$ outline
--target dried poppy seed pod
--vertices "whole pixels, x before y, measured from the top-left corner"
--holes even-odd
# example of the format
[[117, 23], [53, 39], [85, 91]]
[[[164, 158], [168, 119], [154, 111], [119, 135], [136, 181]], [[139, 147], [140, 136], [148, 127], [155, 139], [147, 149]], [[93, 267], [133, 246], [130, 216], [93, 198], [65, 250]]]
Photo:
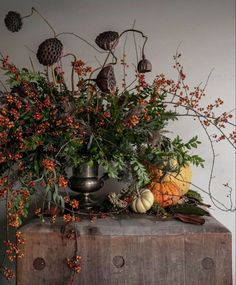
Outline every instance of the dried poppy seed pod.
[[101, 69], [101, 70], [98, 74], [96, 79], [96, 83], [100, 90], [105, 93], [109, 93], [114, 91], [116, 87], [116, 81], [113, 66], [109, 65], [105, 67]]
[[62, 53], [63, 46], [61, 42], [61, 41], [56, 38], [49, 38], [44, 41], [39, 45], [37, 53], [37, 58], [39, 62], [40, 63], [45, 66], [50, 66], [58, 61]]
[[151, 62], [144, 57], [143, 56], [142, 60], [140, 60], [138, 64], [137, 69], [139, 73], [146, 73], [151, 71], [152, 70], [152, 66]]
[[4, 21], [6, 26], [9, 31], [13, 32], [17, 32], [21, 29], [23, 24], [21, 16], [19, 13], [13, 11], [9, 11], [7, 15], [5, 17]]
[[96, 37], [95, 41], [98, 46], [102, 49], [105, 50], [111, 50], [115, 48], [116, 47], [118, 43], [119, 35], [117, 32], [113, 31], [106, 31], [102, 33], [101, 33]]

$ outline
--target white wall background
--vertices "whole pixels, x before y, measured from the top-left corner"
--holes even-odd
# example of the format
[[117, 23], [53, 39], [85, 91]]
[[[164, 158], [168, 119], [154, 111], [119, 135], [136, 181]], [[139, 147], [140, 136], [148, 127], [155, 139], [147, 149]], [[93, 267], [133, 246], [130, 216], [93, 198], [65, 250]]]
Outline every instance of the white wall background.
[[[26, 0], [22, 1], [12, 0], [5, 1], [1, 0], [0, 7], [0, 52], [10, 55], [11, 60], [19, 67], [30, 66], [28, 56], [35, 57], [23, 46], [26, 45], [36, 51], [39, 44], [46, 38], [52, 36], [51, 32], [37, 15], [24, 21], [24, 30], [14, 34], [8, 32], [3, 24], [4, 15], [10, 10], [18, 11], [23, 15], [29, 14], [31, 6], [36, 7], [51, 23], [58, 32], [65, 31], [75, 32], [92, 42], [99, 33], [108, 30], [115, 30], [119, 32], [131, 26], [136, 19], [136, 28], [140, 29], [149, 36], [146, 53], [153, 65], [153, 73], [147, 77], [151, 80], [157, 74], [164, 72], [168, 77], [177, 78], [172, 66], [172, 58], [178, 45], [182, 41], [180, 49], [183, 55], [182, 59], [191, 87], [205, 81], [211, 69], [215, 68], [207, 89], [207, 96], [206, 103], [220, 97], [226, 102], [221, 111], [235, 109], [235, 0], [229, 0], [174, 0], [148, 0], [144, 1], [138, 0], [86, 0], [54, 0], [46, 1]], [[213, 194], [220, 201], [227, 203], [226, 190], [222, 187], [222, 183], [228, 182], [232, 187], [234, 194], [233, 200], [235, 201], [235, 157], [233, 149], [223, 142], [216, 147], [217, 156], [217, 165], [214, 173], [216, 177], [213, 181]], [[199, 152], [206, 160], [206, 169], [194, 169], [193, 182], [203, 188], [207, 188], [211, 155], [209, 145], [206, 137], [199, 126], [190, 120], [186, 123], [182, 121], [169, 127], [174, 133], [178, 133], [187, 139], [194, 135], [199, 135], [203, 143]], [[72, 51], [76, 53], [89, 64], [98, 65], [94, 57], [96, 53], [90, 47], [74, 38], [65, 35], [62, 39], [65, 47], [65, 52]], [[231, 230], [233, 238], [233, 268], [235, 268], [235, 213], [225, 213], [212, 206], [212, 214], [223, 224]], [[127, 51], [132, 61], [136, 62], [130, 40]], [[1, 229], [3, 229], [3, 210], [1, 205]], [[205, 199], [209, 202], [207, 195]], [[101, 55], [96, 55], [101, 59]], [[4, 282], [0, 280], [0, 285]]]

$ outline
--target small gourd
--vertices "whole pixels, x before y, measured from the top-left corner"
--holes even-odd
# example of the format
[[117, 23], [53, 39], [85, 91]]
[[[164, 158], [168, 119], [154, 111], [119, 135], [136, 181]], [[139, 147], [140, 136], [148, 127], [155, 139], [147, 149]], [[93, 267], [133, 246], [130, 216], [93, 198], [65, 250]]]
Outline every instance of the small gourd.
[[144, 189], [140, 190], [138, 195], [134, 197], [134, 198], [131, 205], [132, 210], [137, 213], [146, 213], [152, 206], [154, 202], [154, 196], [150, 190], [148, 189]]
[[173, 183], [171, 182], [163, 182], [161, 183], [153, 181], [148, 187], [153, 194], [154, 196], [154, 202], [159, 204], [163, 208], [168, 206], [175, 205], [178, 203], [182, 195], [181, 194], [181, 189]]

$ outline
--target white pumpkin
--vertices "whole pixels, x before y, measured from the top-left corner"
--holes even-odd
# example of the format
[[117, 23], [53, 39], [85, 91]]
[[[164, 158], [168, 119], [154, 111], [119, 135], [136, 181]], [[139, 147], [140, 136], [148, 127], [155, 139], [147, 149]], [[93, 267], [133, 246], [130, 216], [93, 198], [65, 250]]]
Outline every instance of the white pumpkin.
[[139, 213], [146, 213], [152, 206], [154, 202], [154, 196], [152, 192], [148, 189], [142, 189], [139, 191], [139, 195], [135, 196], [131, 204], [131, 207], [134, 212]]

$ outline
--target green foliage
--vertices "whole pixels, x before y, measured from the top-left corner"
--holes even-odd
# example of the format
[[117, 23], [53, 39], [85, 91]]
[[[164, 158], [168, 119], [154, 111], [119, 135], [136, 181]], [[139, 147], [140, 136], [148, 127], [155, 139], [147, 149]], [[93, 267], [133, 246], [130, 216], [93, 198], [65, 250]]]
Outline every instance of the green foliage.
[[[200, 143], [200, 142], [196, 136], [189, 140], [188, 142], [184, 143], [182, 139], [178, 135], [173, 141], [169, 140], [163, 148], [162, 145], [154, 147], [153, 146], [149, 146], [143, 149], [143, 160], [150, 164], [155, 165], [160, 169], [166, 172], [178, 172], [181, 166], [184, 166], [185, 164], [190, 162], [194, 165], [203, 167], [205, 165], [203, 164], [204, 160], [199, 156], [191, 153], [192, 148], [196, 148]], [[173, 164], [173, 160], [177, 160], [178, 164]]]
[[193, 190], [188, 190], [188, 192], [184, 195], [187, 197], [191, 199], [193, 199], [197, 201], [198, 202], [202, 202], [203, 200], [200, 194], [197, 192]]
[[130, 162], [130, 166], [131, 165], [133, 170], [134, 176], [137, 180], [138, 181], [137, 185], [140, 189], [141, 188], [145, 185], [149, 183], [150, 179], [146, 169], [136, 158], [132, 158]]
[[15, 76], [15, 75], [10, 72], [9, 71], [4, 74], [7, 76], [9, 76], [8, 82], [11, 88], [17, 87], [18, 86], [22, 83], [20, 82], [28, 81], [32, 83], [38, 84], [42, 79], [44, 79], [40, 73], [32, 72], [25, 68], [20, 69], [22, 70], [18, 69], [17, 68], [17, 73], [18, 75], [17, 80]]
[[[185, 143], [178, 135], [173, 141], [162, 134], [162, 130], [167, 126], [168, 122], [177, 119], [177, 114], [173, 111], [166, 108], [167, 91], [157, 92], [155, 85], [148, 85], [133, 91], [124, 91], [119, 94], [101, 93], [97, 88], [91, 89], [91, 85], [82, 84], [77, 92], [80, 96], [74, 96], [64, 82], [56, 85], [48, 82], [47, 77], [43, 74], [32, 72], [26, 69], [18, 69], [10, 64], [6, 74], [12, 91], [12, 99], [4, 105], [9, 115], [10, 120], [14, 119], [11, 110], [17, 108], [19, 119], [14, 121], [14, 125], [9, 132], [8, 141], [1, 147], [8, 157], [10, 148], [14, 154], [20, 153], [20, 160], [25, 170], [18, 173], [25, 185], [31, 181], [46, 181], [46, 187], [50, 187], [46, 192], [46, 198], [62, 205], [62, 201], [57, 189], [57, 181], [60, 176], [66, 176], [68, 168], [77, 166], [81, 163], [85, 162], [91, 165], [98, 163], [110, 177], [123, 180], [127, 177], [140, 188], [146, 185], [150, 182], [149, 174], [146, 169], [146, 164], [150, 163], [156, 165], [164, 171], [176, 171], [188, 161], [197, 166], [203, 166], [204, 160], [197, 155], [189, 153], [201, 143], [196, 136]], [[15, 161], [8, 160], [0, 164], [1, 176]], [[44, 160], [53, 164], [54, 172], [45, 170]], [[18, 100], [22, 103], [21, 109], [16, 107], [14, 102]], [[172, 159], [177, 159], [178, 165], [173, 167]], [[6, 126], [0, 127], [0, 132], [6, 130]], [[47, 183], [51, 178], [54, 183]], [[19, 140], [18, 132], [22, 134]]]
[[198, 139], [198, 136], [195, 136], [192, 138], [186, 143], [184, 143], [182, 139], [177, 135], [177, 136], [172, 142], [174, 152], [175, 150], [177, 160], [180, 165], [184, 165], [186, 161], [187, 162], [191, 162], [194, 165], [204, 167], [204, 159], [197, 155], [191, 155], [187, 152], [193, 148], [197, 148], [201, 143]]
[[159, 215], [163, 217], [167, 217], [168, 216], [168, 212], [162, 207], [157, 203], [154, 203], [151, 209], [150, 208], [150, 213], [152, 214]]
[[209, 215], [209, 212], [208, 212], [202, 208], [199, 207], [199, 206], [186, 203], [182, 204], [180, 204], [173, 206], [169, 207], [169, 211], [173, 213], [177, 213], [189, 215], [195, 215], [200, 216]]

